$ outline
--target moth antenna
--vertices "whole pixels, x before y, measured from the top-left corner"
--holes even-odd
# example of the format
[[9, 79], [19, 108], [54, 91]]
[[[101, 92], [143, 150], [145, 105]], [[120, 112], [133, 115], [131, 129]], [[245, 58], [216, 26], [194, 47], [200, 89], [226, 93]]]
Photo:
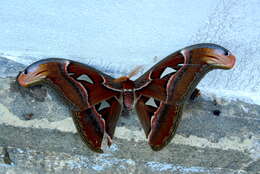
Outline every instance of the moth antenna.
[[128, 76], [124, 76], [117, 78], [112, 81], [116, 82], [122, 82], [127, 80], [128, 79], [129, 79], [138, 73], [143, 67], [144, 66], [138, 66], [132, 70], [129, 74]]
[[143, 66], [138, 66], [136, 67], [129, 73], [128, 77], [130, 78], [134, 76], [139, 72], [141, 71], [142, 68], [143, 70]]
[[128, 76], [123, 76], [118, 78], [117, 78], [113, 80], [113, 81], [117, 83], [125, 81], [130, 78], [126, 77]]

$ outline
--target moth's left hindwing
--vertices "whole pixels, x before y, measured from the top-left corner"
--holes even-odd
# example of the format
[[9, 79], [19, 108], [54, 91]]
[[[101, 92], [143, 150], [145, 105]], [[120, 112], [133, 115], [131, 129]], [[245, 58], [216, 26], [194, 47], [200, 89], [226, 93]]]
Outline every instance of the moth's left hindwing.
[[111, 144], [111, 140], [113, 137], [116, 125], [122, 108], [121, 104], [117, 98], [121, 97], [120, 96], [120, 92], [109, 89], [103, 84], [108, 81], [113, 81], [113, 78], [92, 68], [82, 64], [74, 62], [71, 62], [67, 69], [67, 74], [82, 85], [83, 85], [86, 90], [87, 94], [87, 98], [89, 106], [87, 109], [79, 111], [73, 111], [73, 119], [79, 133], [85, 143], [93, 150], [98, 152], [102, 152], [101, 147], [102, 142], [105, 132], [108, 136], [108, 143]]

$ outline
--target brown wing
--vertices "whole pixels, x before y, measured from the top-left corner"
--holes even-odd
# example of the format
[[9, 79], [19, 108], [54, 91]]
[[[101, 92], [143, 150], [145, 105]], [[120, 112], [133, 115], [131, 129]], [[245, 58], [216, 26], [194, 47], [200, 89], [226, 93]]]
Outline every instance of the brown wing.
[[[107, 88], [103, 84], [114, 80], [113, 78], [93, 68], [83, 64], [69, 60], [63, 59], [51, 58], [38, 61], [29, 66], [22, 72], [18, 75], [17, 80], [21, 86], [28, 87], [40, 83], [48, 82], [65, 98], [74, 106], [72, 110], [74, 123], [83, 141], [93, 150], [97, 152], [102, 152], [101, 145], [104, 134], [107, 133], [110, 145], [113, 137], [116, 124], [121, 111], [121, 105], [118, 99], [121, 94], [120, 91]], [[108, 104], [102, 107], [102, 103], [106, 103]], [[109, 84], [113, 86], [113, 83]]]
[[[153, 150], [159, 150], [166, 146], [173, 137], [178, 126], [181, 118], [183, 105], [190, 96], [195, 96], [199, 93], [195, 88], [196, 86], [206, 73], [213, 69], [229, 69], [233, 67], [235, 60], [234, 56], [230, 54], [225, 48], [214, 44], [197, 44], [180, 50], [170, 55], [155, 65], [142, 76], [135, 81], [136, 90], [136, 94], [138, 97], [135, 107], [140, 121], [148, 138], [148, 142]], [[149, 104], [150, 99], [154, 100], [154, 105]], [[168, 69], [172, 70], [167, 72]]]

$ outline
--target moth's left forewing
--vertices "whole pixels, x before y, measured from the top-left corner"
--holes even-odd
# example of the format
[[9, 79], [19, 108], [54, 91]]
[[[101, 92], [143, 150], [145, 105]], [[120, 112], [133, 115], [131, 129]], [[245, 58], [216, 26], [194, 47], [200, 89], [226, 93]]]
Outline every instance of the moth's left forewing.
[[121, 112], [122, 107], [120, 103], [114, 97], [104, 101], [108, 104], [104, 106], [103, 107], [103, 103], [91, 107], [83, 111], [72, 111], [73, 115], [73, 120], [80, 135], [84, 143], [90, 147], [93, 151], [99, 152], [103, 152], [102, 148], [101, 150], [102, 141], [104, 141], [104, 135], [107, 134], [107, 141], [109, 146], [111, 145], [115, 130], [117, 122]]
[[113, 78], [93, 68], [83, 64], [76, 62], [72, 62], [68, 65], [67, 70], [67, 74], [69, 78], [83, 85], [86, 90], [87, 94], [88, 102], [90, 106], [94, 105], [113, 96], [117, 95], [118, 94], [114, 91], [107, 89], [103, 84], [107, 81], [112, 81]]

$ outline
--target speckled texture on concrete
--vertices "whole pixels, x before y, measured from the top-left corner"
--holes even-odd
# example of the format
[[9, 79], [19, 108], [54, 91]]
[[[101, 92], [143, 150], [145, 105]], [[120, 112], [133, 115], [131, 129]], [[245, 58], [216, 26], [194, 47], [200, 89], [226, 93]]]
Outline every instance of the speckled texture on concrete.
[[[208, 174], [212, 173], [227, 174], [236, 174], [257, 173], [260, 169], [260, 106], [240, 100], [227, 100], [207, 91], [201, 91], [203, 94], [193, 101], [188, 102], [185, 107], [182, 121], [175, 137], [169, 145], [161, 151], [157, 152], [153, 152], [148, 145], [135, 113], [121, 117], [117, 127], [113, 144], [110, 148], [104, 144], [104, 154], [96, 154], [89, 150], [82, 142], [74, 127], [69, 110], [70, 106], [65, 102], [53, 90], [46, 86], [40, 86], [30, 89], [25, 89], [18, 86], [15, 82], [15, 77], [0, 78], [0, 173], [18, 173], [22, 170], [25, 173], [143, 173], [196, 173]], [[23, 67], [16, 66], [15, 72], [21, 70]], [[217, 110], [221, 111], [219, 115], [213, 112]]]

